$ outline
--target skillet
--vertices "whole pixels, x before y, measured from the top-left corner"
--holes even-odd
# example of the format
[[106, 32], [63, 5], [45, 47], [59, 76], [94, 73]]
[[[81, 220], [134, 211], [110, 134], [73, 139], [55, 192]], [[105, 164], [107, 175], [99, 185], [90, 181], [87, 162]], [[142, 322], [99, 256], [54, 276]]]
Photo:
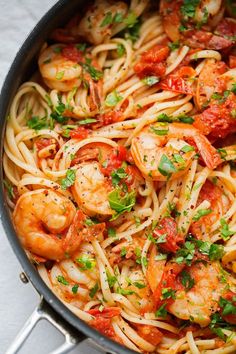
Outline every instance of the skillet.
[[[58, 354], [67, 353], [80, 342], [86, 339], [93, 345], [101, 349], [105, 352], [125, 354], [131, 354], [135, 352], [111, 340], [95, 330], [77, 317], [58, 299], [42, 280], [34, 266], [27, 257], [25, 252], [20, 243], [13, 226], [9, 209], [6, 202], [3, 184], [3, 167], [1, 162], [0, 167], [0, 216], [4, 230], [11, 246], [23, 269], [22, 277], [23, 281], [30, 281], [40, 296], [40, 303], [32, 314], [19, 333], [5, 354], [12, 354], [17, 353], [39, 320], [45, 319], [55, 326], [65, 337], [65, 343], [50, 354]], [[2, 161], [3, 151], [3, 145], [6, 119], [11, 102], [19, 86], [31, 76], [37, 68], [36, 63], [36, 59], [42, 45], [54, 28], [60, 27], [68, 21], [74, 13], [79, 12], [87, 2], [84, 0], [59, 0], [41, 19], [29, 35], [18, 52], [13, 62], [3, 85], [0, 96], [0, 161]]]

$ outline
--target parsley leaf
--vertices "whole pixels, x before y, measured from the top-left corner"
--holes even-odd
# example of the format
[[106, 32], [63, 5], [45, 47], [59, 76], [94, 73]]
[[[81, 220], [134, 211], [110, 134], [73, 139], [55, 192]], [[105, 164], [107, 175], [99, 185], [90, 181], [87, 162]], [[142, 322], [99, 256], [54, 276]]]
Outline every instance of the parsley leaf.
[[152, 86], [156, 84], [160, 81], [160, 78], [156, 76], [148, 76], [141, 80], [144, 84], [148, 86]]
[[123, 44], [119, 43], [118, 43], [117, 47], [117, 51], [118, 57], [122, 57], [123, 56], [125, 52], [125, 48]]
[[7, 180], [3, 180], [4, 185], [6, 189], [8, 196], [11, 200], [15, 197], [13, 187]]
[[117, 280], [116, 276], [112, 276], [109, 272], [110, 271], [106, 271], [107, 278], [108, 284], [110, 288], [114, 288], [113, 287], [117, 281]]
[[73, 294], [77, 294], [77, 293], [79, 286], [80, 285], [76, 284], [71, 288], [73, 289], [71, 289]]
[[116, 211], [116, 214], [113, 215], [112, 220], [114, 220], [121, 214], [127, 211], [131, 211], [132, 208], [135, 204], [136, 200], [136, 196], [135, 191], [133, 191], [129, 193], [128, 192], [123, 195], [122, 196], [122, 192], [120, 188], [116, 188], [116, 189], [109, 193], [108, 198], [109, 203], [111, 208], [112, 209]]
[[111, 237], [115, 237], [116, 235], [116, 230], [113, 228], [108, 228], [108, 236]]
[[170, 178], [172, 174], [173, 173], [177, 171], [174, 165], [168, 157], [164, 154], [163, 154], [160, 160], [159, 166], [158, 167], [158, 171], [164, 176], [168, 176], [166, 177]]
[[[157, 126], [150, 126], [150, 131], [156, 134], [157, 135], [161, 136], [169, 134], [168, 133], [169, 129], [167, 124], [163, 122], [164, 123], [159, 123], [159, 125]], [[166, 128], [166, 129], [164, 128], [165, 126]]]
[[101, 27], [102, 27], [112, 24], [113, 20], [112, 11], [111, 13], [110, 11], [106, 13], [106, 15], [103, 20], [100, 26]]
[[229, 226], [225, 219], [222, 218], [220, 221], [221, 227], [220, 232], [221, 236], [225, 241], [229, 239], [235, 232], [230, 230], [229, 227]]
[[69, 282], [63, 277], [65, 276], [59, 275], [57, 277], [57, 281], [62, 284], [65, 285], [69, 285]]
[[73, 185], [75, 181], [76, 177], [76, 171], [71, 169], [68, 169], [66, 175], [66, 177], [65, 178], [61, 180], [61, 187], [64, 191], [65, 190]]
[[[49, 128], [49, 123], [50, 123], [47, 117], [43, 117], [41, 118], [37, 116], [33, 116], [27, 121], [27, 125], [28, 127], [37, 131], [38, 130]], [[52, 126], [51, 128], [53, 128]]]
[[99, 286], [97, 282], [92, 289], [91, 287], [91, 289], [89, 293], [90, 298], [94, 298], [94, 297], [97, 292], [99, 288]]
[[196, 15], [195, 14], [196, 9], [200, 2], [200, 0], [184, 0], [183, 3], [183, 4], [180, 9], [182, 14], [186, 19], [191, 18], [192, 18]]
[[79, 263], [79, 268], [82, 270], [90, 270], [94, 268], [96, 264], [96, 262], [94, 258], [88, 257], [87, 255], [83, 255], [80, 257], [76, 258], [76, 262]]
[[106, 106], [108, 107], [112, 107], [116, 106], [116, 104], [120, 102], [123, 98], [115, 89], [114, 91], [107, 95], [105, 102]]
[[178, 41], [174, 42], [172, 42], [168, 44], [168, 48], [169, 47], [171, 51], [173, 51], [179, 48], [180, 46], [180, 42]]
[[164, 304], [162, 304], [156, 312], [155, 315], [156, 317], [160, 317], [165, 318], [167, 315], [167, 311], [165, 307], [166, 307], [166, 306], [165, 302]]
[[119, 169], [115, 170], [111, 173], [112, 181], [113, 186], [117, 186], [121, 180], [122, 179], [127, 177], [129, 175], [125, 172], [124, 168], [117, 168]]
[[187, 291], [191, 289], [194, 286], [195, 282], [194, 280], [189, 273], [185, 270], [184, 270], [180, 273], [181, 281], [181, 282], [184, 286]]
[[170, 288], [163, 288], [162, 290], [162, 294], [161, 298], [164, 299], [170, 299], [170, 298], [174, 299], [176, 298], [175, 293], [176, 291]]
[[86, 62], [84, 63], [80, 63], [80, 64], [86, 72], [88, 72], [93, 80], [96, 81], [97, 81], [103, 77], [103, 72], [102, 72], [98, 70], [94, 67], [91, 64], [91, 59], [86, 58]]
[[191, 265], [191, 263], [194, 257], [195, 251], [195, 245], [189, 241], [186, 241], [183, 248], [177, 250], [176, 255], [175, 262], [179, 264], [180, 264], [184, 262], [188, 265]]
[[199, 209], [193, 218], [194, 221], [198, 221], [200, 218], [209, 214], [213, 212], [212, 211], [211, 209]]

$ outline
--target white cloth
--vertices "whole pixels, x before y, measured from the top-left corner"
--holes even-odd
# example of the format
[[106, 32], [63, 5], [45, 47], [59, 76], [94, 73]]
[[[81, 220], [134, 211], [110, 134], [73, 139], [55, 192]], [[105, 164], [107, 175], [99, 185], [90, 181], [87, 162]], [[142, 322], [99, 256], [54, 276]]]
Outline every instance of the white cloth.
[[[24, 285], [19, 278], [21, 267], [11, 249], [0, 222], [0, 353], [4, 354], [9, 345], [32, 312], [39, 300], [38, 295], [31, 284]], [[56, 0], [0, 0], [0, 88], [7, 72], [19, 48], [28, 34], [42, 16], [52, 5], [56, 3]], [[63, 340], [62, 336], [45, 321], [41, 321], [33, 332], [30, 338], [20, 352], [26, 354], [46, 354], [61, 344]], [[71, 353], [82, 353], [96, 354], [98, 352], [84, 344], [79, 349], [75, 349]]]

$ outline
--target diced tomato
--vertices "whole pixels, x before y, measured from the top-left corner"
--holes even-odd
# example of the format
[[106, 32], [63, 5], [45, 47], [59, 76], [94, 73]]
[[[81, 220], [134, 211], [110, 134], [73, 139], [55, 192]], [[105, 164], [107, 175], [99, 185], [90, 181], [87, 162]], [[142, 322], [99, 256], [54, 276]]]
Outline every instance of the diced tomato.
[[125, 147], [121, 146], [116, 147], [118, 148], [113, 149], [113, 151], [110, 155], [106, 161], [106, 167], [102, 167], [102, 173], [106, 176], [110, 177], [112, 171], [121, 167], [122, 163], [122, 162], [127, 160], [127, 155], [128, 153]]
[[124, 120], [123, 119], [122, 117], [123, 115], [121, 111], [109, 111], [109, 112], [102, 114], [98, 116], [98, 123], [94, 125], [95, 130], [96, 129], [99, 127], [104, 126], [120, 121]]
[[[198, 203], [199, 206], [202, 202], [207, 200], [210, 204], [210, 208], [212, 211], [212, 213], [208, 215], [204, 216], [202, 216], [200, 220], [192, 223], [190, 228], [190, 232], [197, 238], [201, 239], [202, 237], [202, 225], [204, 225], [206, 229], [210, 227], [212, 223], [212, 218], [215, 214], [218, 218], [220, 216], [220, 212], [219, 207], [221, 210], [222, 204], [221, 206], [222, 196], [222, 190], [217, 186], [208, 180], [204, 183], [204, 184], [199, 194]], [[200, 255], [199, 253], [198, 257], [199, 259]]]
[[163, 63], [147, 63], [139, 62], [134, 66], [134, 70], [140, 78], [143, 78], [149, 76], [158, 76], [156, 77], [163, 76], [165, 73], [166, 69], [166, 65]]
[[170, 50], [168, 46], [159, 45], [155, 45], [154, 47], [143, 53], [142, 58], [141, 57], [142, 62], [149, 63], [159, 63], [163, 61], [168, 57]]
[[174, 263], [169, 262], [165, 267], [159, 286], [158, 286], [153, 294], [154, 301], [155, 301], [156, 308], [159, 308], [162, 304], [166, 303], [167, 307], [172, 304], [174, 300], [172, 297], [165, 299], [162, 298], [162, 290], [165, 288], [169, 288], [173, 290], [177, 290], [182, 288], [183, 287], [177, 278], [178, 276], [184, 268], [185, 266], [184, 264], [180, 264]]
[[41, 149], [45, 149], [44, 148], [56, 143], [56, 140], [52, 138], [46, 139], [48, 138], [40, 138], [36, 140], [35, 144], [38, 151], [43, 150]]
[[236, 68], [236, 56], [234, 55], [230, 55], [229, 58], [229, 67], [232, 68]]
[[211, 138], [222, 138], [226, 137], [230, 133], [236, 131], [236, 119], [232, 117], [233, 112], [236, 112], [236, 101], [235, 96], [232, 92], [225, 101], [219, 104], [217, 101], [213, 101], [208, 108], [204, 110], [201, 114], [195, 116], [195, 121], [194, 126], [200, 130], [204, 135], [210, 135]]
[[98, 309], [92, 309], [88, 311], [88, 313], [96, 317], [111, 318], [120, 314], [120, 308], [116, 307], [107, 307], [109, 308], [105, 308], [101, 311]]
[[190, 30], [184, 32], [185, 41], [190, 47], [195, 48], [209, 49], [220, 50], [227, 48], [229, 48], [233, 43], [231, 40], [217, 35], [212, 34], [211, 32], [207, 32], [202, 30]]
[[177, 69], [174, 73], [169, 75], [161, 81], [160, 86], [162, 89], [180, 93], [193, 95], [194, 93], [191, 87], [189, 82], [186, 79], [190, 78], [195, 76], [196, 74], [195, 70], [192, 67], [188, 66], [181, 66], [181, 67]]
[[69, 60], [73, 61], [77, 63], [82, 61], [83, 57], [83, 52], [78, 49], [77, 49], [75, 45], [69, 44], [71, 45], [68, 45], [62, 49], [62, 56], [63, 56]]
[[72, 130], [70, 133], [70, 137], [74, 139], [82, 140], [87, 138], [88, 136], [88, 131], [87, 129], [83, 127], [80, 127], [75, 130]]
[[166, 63], [164, 62], [168, 56], [170, 51], [170, 50], [167, 46], [161, 45], [157, 45], [152, 48], [144, 53], [141, 57], [140, 61], [134, 66], [134, 70], [137, 74], [139, 77], [143, 78], [146, 76], [163, 76], [165, 73], [166, 67]]
[[106, 308], [101, 311], [98, 310], [100, 309], [92, 309], [86, 312], [96, 317], [89, 323], [89, 324], [96, 329], [101, 333], [115, 340], [117, 340], [117, 336], [116, 336], [113, 328], [111, 322], [112, 317], [117, 316], [120, 314], [120, 309], [116, 307], [109, 307], [111, 308]]
[[163, 236], [165, 237], [165, 242], [161, 243], [159, 243], [159, 247], [163, 250], [167, 252], [171, 252], [175, 253], [179, 248], [178, 244], [184, 242], [183, 236], [179, 236], [177, 228], [177, 224], [175, 220], [173, 218], [169, 217], [164, 217], [160, 222], [158, 226], [155, 229], [153, 233], [154, 237], [158, 237]]
[[163, 80], [160, 84], [160, 86], [163, 90], [167, 90], [175, 92], [180, 93], [186, 94], [193, 95], [193, 91], [189, 84], [182, 78], [174, 75], [169, 75], [168, 77]]
[[[236, 306], [236, 293], [231, 292], [233, 291], [229, 291], [221, 297], [223, 297], [225, 299], [231, 302], [232, 302], [233, 306]], [[236, 325], [236, 314], [229, 314], [227, 315], [222, 315], [222, 318], [227, 322], [231, 324]], [[222, 313], [222, 308], [220, 312]]]
[[152, 326], [148, 325], [137, 325], [135, 326], [137, 329], [137, 333], [145, 340], [151, 344], [155, 346], [157, 346], [161, 341], [163, 337], [163, 334], [156, 328]]
[[224, 18], [218, 25], [215, 30], [215, 33], [221, 35], [219, 36], [234, 37], [236, 36], [236, 22], [232, 19], [228, 18]]

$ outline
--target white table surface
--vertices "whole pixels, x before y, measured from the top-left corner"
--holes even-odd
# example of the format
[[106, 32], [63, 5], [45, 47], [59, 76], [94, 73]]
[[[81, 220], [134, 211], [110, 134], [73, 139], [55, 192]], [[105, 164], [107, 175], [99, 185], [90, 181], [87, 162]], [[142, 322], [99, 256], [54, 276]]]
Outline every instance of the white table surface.
[[[9, 345], [16, 335], [39, 301], [38, 295], [31, 284], [24, 285], [19, 278], [21, 267], [18, 262], [10, 247], [1, 224], [0, 225], [0, 354], [5, 353]], [[56, 0], [0, 0], [0, 87], [18, 49], [27, 35], [41, 17], [52, 5], [56, 3]], [[63, 337], [50, 325], [46, 321], [42, 321], [37, 326], [30, 338], [20, 352], [26, 354], [48, 354], [53, 349], [59, 346], [63, 341]], [[84, 343], [70, 353], [93, 354], [99, 353]]]

